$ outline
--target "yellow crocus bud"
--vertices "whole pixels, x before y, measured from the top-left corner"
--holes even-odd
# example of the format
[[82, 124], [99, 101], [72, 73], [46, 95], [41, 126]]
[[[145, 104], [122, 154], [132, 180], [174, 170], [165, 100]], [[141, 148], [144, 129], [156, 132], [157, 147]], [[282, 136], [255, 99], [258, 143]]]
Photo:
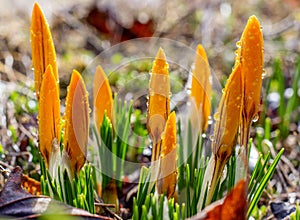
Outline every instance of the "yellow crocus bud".
[[59, 80], [57, 67], [56, 60], [56, 54], [49, 26], [43, 13], [43, 12], [38, 3], [35, 3], [33, 8], [31, 26], [30, 33], [32, 52], [32, 59], [34, 71], [35, 90], [37, 98], [39, 100], [40, 89], [43, 75], [49, 63], [52, 67], [53, 74], [58, 87], [58, 80]]
[[[70, 83], [68, 87], [68, 91], [66, 101], [65, 117], [64, 142], [64, 152], [69, 160], [69, 167], [72, 173], [76, 172], [78, 173], [84, 164], [86, 160], [87, 147], [89, 131], [89, 113], [88, 94], [83, 80], [79, 72], [73, 70]], [[66, 158], [64, 156], [64, 161]]]

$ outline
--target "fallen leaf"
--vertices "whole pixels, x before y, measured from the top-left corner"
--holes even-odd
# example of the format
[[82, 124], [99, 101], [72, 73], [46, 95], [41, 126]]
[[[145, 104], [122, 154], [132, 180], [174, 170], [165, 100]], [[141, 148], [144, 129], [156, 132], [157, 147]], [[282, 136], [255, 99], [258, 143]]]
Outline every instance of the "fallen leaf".
[[229, 192], [229, 193], [225, 198], [224, 200], [220, 200], [206, 207], [203, 211], [192, 217], [188, 220], [217, 220], [215, 219], [222, 220], [245, 220], [248, 206], [247, 205], [247, 185], [246, 181], [242, 180]]
[[59, 217], [64, 219], [68, 217], [73, 219], [74, 217], [78, 217], [81, 219], [112, 219], [107, 217], [95, 215], [83, 210], [75, 208], [45, 196], [34, 196], [27, 192], [21, 187], [22, 177], [22, 170], [20, 167], [16, 167], [11, 173], [5, 185], [0, 193], [0, 216], [8, 218], [15, 217], [15, 218], [36, 219], [42, 216], [44, 217], [48, 216], [52, 218], [55, 217]]
[[22, 187], [28, 192], [33, 195], [40, 195], [42, 194], [41, 190], [41, 186], [40, 182], [26, 175], [23, 175], [22, 178]]

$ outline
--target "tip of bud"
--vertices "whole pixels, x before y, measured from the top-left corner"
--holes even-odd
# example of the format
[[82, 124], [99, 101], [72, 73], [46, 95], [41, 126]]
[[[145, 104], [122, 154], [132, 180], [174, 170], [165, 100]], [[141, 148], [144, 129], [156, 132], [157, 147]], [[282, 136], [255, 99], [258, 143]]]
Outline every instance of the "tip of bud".
[[40, 6], [37, 2], [35, 2], [33, 8], [33, 12], [32, 10], [33, 14], [42, 13], [42, 10]]
[[208, 64], [208, 60], [205, 50], [201, 44], [198, 44], [197, 49], [197, 54], [201, 56], [201, 58], [203, 58]]
[[258, 19], [255, 15], [251, 15], [253, 16], [250, 16], [248, 20], [246, 28], [247, 26], [253, 28], [251, 29], [256, 29], [260, 30], [261, 28], [260, 23]]
[[156, 60], [166, 60], [166, 57], [163, 49], [160, 47], [158, 51], [156, 56]]

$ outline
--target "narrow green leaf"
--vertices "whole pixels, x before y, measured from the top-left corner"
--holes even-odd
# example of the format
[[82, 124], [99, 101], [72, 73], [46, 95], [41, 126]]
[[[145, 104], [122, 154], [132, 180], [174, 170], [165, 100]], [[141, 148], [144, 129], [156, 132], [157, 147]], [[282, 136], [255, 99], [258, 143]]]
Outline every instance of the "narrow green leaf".
[[254, 208], [257, 204], [268, 182], [272, 176], [281, 157], [284, 151], [283, 147], [277, 155], [273, 162], [269, 168], [266, 174], [259, 185], [259, 186], [252, 200], [250, 200], [250, 202], [247, 214], [247, 218], [249, 218]]

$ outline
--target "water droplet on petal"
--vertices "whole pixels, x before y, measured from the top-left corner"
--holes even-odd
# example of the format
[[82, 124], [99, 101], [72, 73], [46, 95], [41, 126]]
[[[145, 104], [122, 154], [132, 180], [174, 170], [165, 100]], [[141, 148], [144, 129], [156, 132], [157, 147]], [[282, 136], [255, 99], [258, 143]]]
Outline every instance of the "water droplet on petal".
[[258, 121], [259, 117], [259, 115], [257, 114], [255, 114], [252, 120], [253, 123], [254, 121], [254, 123]]
[[262, 74], [262, 78], [263, 80], [266, 75], [266, 72], [264, 68]]
[[211, 116], [209, 116], [208, 119], [208, 123], [209, 125], [213, 124], [213, 121]]
[[149, 93], [150, 93], [150, 96], [154, 96], [155, 94], [155, 92], [151, 90]]
[[217, 121], [220, 120], [220, 113], [218, 112], [216, 112], [213, 117], [215, 118], [213, 119]]

